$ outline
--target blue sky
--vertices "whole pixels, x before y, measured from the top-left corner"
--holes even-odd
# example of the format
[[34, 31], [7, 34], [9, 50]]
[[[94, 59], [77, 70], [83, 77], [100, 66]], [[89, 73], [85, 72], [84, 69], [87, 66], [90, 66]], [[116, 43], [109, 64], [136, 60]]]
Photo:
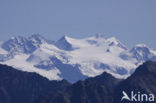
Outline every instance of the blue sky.
[[76, 38], [81, 38], [90, 36], [95, 34], [100, 33], [105, 35], [105, 37], [109, 37], [113, 36], [117, 38], [122, 42], [128, 46], [131, 47], [138, 43], [145, 43], [151, 47], [156, 49], [156, 5], [156, 0], [0, 0], [0, 40], [4, 41], [11, 37], [11, 36], [22, 35], [27, 37], [33, 34], [38, 33], [51, 40], [58, 40], [61, 36], [66, 35]]

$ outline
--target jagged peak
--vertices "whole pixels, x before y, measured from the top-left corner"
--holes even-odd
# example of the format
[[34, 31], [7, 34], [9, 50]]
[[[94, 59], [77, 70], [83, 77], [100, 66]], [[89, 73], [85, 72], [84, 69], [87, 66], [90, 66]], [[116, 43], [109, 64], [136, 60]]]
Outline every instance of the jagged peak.
[[17, 35], [19, 36], [13, 36], [9, 39], [13, 40], [24, 39], [27, 39], [25, 37], [21, 36]]
[[64, 35], [60, 38], [63, 39], [67, 40], [71, 38], [72, 37], [66, 36], [68, 35]]
[[106, 41], [109, 42], [119, 43], [119, 40], [114, 37], [109, 37], [111, 38], [107, 38]]
[[69, 37], [66, 35], [65, 35], [61, 38], [67, 40], [68, 40]]
[[68, 50], [73, 50], [72, 45], [70, 43], [70, 39], [73, 39], [65, 35], [64, 36], [59, 39], [59, 40], [55, 42], [55, 44], [59, 49]]
[[146, 49], [150, 50], [154, 50], [152, 49], [145, 44], [138, 44], [134, 46], [131, 50], [131, 51], [134, 50], [139, 50], [137, 49], [142, 50]]
[[65, 35], [63, 36], [57, 41], [55, 42], [64, 42], [69, 43], [74, 40], [77, 40], [66, 35]]
[[21, 43], [27, 41], [27, 38], [26, 38], [22, 36], [16, 36], [12, 37], [7, 41], [3, 43], [10, 42]]
[[33, 34], [29, 37], [44, 37], [39, 34]]
[[108, 42], [110, 46], [115, 45], [116, 45], [126, 50], [128, 50], [128, 48], [122, 43], [117, 39], [114, 37], [109, 37], [111, 38], [107, 38], [106, 41], [107, 42]]
[[38, 43], [41, 44], [49, 41], [47, 40], [42, 36], [39, 34], [34, 34], [29, 37], [27, 38], [34, 43]]
[[34, 34], [29, 37], [27, 38], [31, 39], [33, 38], [36, 39], [41, 40], [45, 40], [45, 38], [39, 34]]

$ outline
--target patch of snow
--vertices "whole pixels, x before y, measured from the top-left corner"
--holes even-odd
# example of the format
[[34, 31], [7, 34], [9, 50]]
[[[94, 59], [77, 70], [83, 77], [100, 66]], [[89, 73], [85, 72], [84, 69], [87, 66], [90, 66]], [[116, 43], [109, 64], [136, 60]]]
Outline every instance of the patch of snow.
[[0, 46], [0, 54], [7, 54], [8, 52], [2, 48]]
[[145, 44], [137, 44], [136, 47], [147, 47], [147, 45]]
[[52, 68], [51, 70], [47, 70], [39, 69], [33, 66], [35, 65], [32, 63], [26, 62], [26, 59], [30, 56], [25, 54], [20, 54], [18, 55], [17, 55], [13, 58], [15, 59], [12, 59], [6, 62], [0, 62], [1, 64], [5, 64], [10, 66], [14, 66], [13, 67], [23, 71], [31, 72], [35, 72], [49, 79], [50, 80], [61, 80], [63, 79], [59, 77], [60, 71], [56, 68]]

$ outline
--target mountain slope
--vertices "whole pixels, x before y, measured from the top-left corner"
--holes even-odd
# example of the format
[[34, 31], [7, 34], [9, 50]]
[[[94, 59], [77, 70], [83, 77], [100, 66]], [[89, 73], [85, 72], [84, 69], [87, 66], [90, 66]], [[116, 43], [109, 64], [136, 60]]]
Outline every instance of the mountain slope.
[[70, 85], [69, 83], [64, 80], [62, 81], [50, 81], [47, 79], [35, 73], [24, 72], [20, 71], [8, 66], [0, 64], [0, 103], [30, 103], [35, 100], [38, 96], [44, 93], [51, 92], [56, 92], [57, 90], [61, 90], [65, 88], [66, 86]]
[[[123, 95], [122, 96], [122, 91], [124, 91], [128, 94], [132, 93], [130, 92], [132, 91], [137, 94], [139, 92], [143, 94], [153, 94], [156, 98], [156, 80], [155, 82], [156, 76], [156, 62], [149, 62], [151, 61], [147, 62], [137, 68], [134, 74], [133, 74], [128, 78], [120, 83], [116, 88], [115, 99], [116, 103], [121, 103], [121, 100], [119, 100]], [[123, 101], [123, 103], [127, 103], [127, 101]], [[130, 102], [133, 103], [139, 103], [136, 101], [137, 102], [133, 101], [135, 102]], [[153, 101], [152, 103], [154, 103]], [[144, 99], [145, 101], [145, 98]]]
[[36, 103], [111, 103], [113, 102], [113, 98], [112, 96], [114, 92], [114, 87], [119, 83], [117, 82], [121, 81], [113, 77], [109, 74], [105, 72], [104, 73], [99, 76], [98, 76], [94, 78], [90, 78], [84, 81], [79, 81], [66, 89], [65, 91], [61, 91], [55, 94], [51, 93], [41, 95], [35, 102]]
[[134, 91], [136, 93], [140, 92], [140, 94], [142, 93], [146, 93], [147, 95], [152, 93], [155, 97], [156, 95], [156, 80], [155, 82], [156, 74], [156, 62], [147, 62], [142, 65], [138, 67], [132, 76], [124, 80], [120, 80], [113, 77], [109, 74], [105, 73], [105, 72], [99, 76], [92, 78], [90, 78], [84, 81], [80, 81], [72, 85], [65, 90], [54, 94], [55, 93], [49, 93], [43, 94], [33, 103], [148, 103], [155, 103], [154, 101], [150, 102], [151, 101], [144, 101], [140, 102], [136, 101], [127, 101], [125, 100], [121, 101], [122, 95], [123, 97], [122, 91], [124, 91], [129, 95], [131, 91]]

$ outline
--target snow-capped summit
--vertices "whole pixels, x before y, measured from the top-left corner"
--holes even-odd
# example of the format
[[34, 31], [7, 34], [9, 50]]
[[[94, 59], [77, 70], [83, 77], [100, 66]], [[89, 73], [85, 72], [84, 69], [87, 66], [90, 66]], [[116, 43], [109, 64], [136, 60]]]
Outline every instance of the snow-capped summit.
[[30, 48], [31, 45], [26, 45], [29, 44], [29, 40], [28, 42], [27, 38], [20, 36], [16, 36], [18, 37], [12, 37], [7, 41], [2, 44], [2, 48], [9, 52], [13, 53], [18, 52], [20, 52], [29, 53], [31, 50], [27, 48]]
[[39, 34], [35, 34], [27, 38], [21, 36], [13, 37], [12, 37], [7, 41], [2, 44], [2, 48], [9, 52], [14, 53], [31, 53], [35, 50], [42, 44], [46, 42], [46, 39], [45, 39], [41, 36]]
[[65, 50], [69, 50], [67, 51], [73, 50], [72, 46], [69, 42], [68, 39], [70, 38], [66, 36], [63, 36], [63, 37], [59, 39], [59, 40], [55, 42], [55, 45], [60, 49]]
[[156, 60], [156, 58], [155, 51], [147, 46], [148, 45], [142, 44], [138, 44], [130, 50], [130, 53], [132, 53], [132, 56], [136, 58], [139, 62], [142, 61], [142, 62], [150, 60]]
[[112, 38], [108, 38], [106, 41], [109, 45], [110, 46], [117, 46], [122, 48], [123, 49], [127, 50], [128, 48], [117, 39], [114, 37], [110, 37]]
[[149, 47], [145, 44], [138, 44], [134, 47], [144, 47], [148, 48]]
[[12, 37], [7, 41], [3, 43], [7, 43], [6, 42], [12, 43], [21, 44], [26, 41], [26, 38], [21, 36], [15, 36], [17, 37]]
[[32, 43], [36, 44], [34, 43], [38, 44], [41, 44], [47, 41], [46, 40], [46, 39], [40, 35], [38, 34], [34, 34], [29, 37], [28, 38], [31, 42], [32, 40]]
[[82, 79], [89, 77], [93, 77], [100, 74], [105, 71], [111, 74], [117, 78], [125, 78], [132, 74], [136, 67], [141, 63], [145, 61], [150, 60], [156, 61], [156, 51], [143, 44], [137, 45], [131, 49], [127, 48], [124, 44], [114, 37], [108, 38], [104, 38], [104, 36], [100, 34], [86, 38], [78, 39], [73, 38], [66, 36], [64, 36], [57, 41], [51, 43], [43, 37], [37, 34], [36, 34], [27, 38], [19, 36], [13, 37], [7, 41], [1, 44], [0, 52], [4, 52], [0, 54], [0, 63], [6, 64], [14, 67], [18, 69], [30, 72], [35, 72], [51, 80], [57, 80], [66, 79], [71, 82], [75, 82]]
[[110, 47], [112, 45], [118, 45], [120, 42], [114, 37], [110, 37], [112, 38], [109, 38], [105, 41], [109, 43], [110, 43]]
[[28, 38], [29, 42], [35, 47], [35, 49], [39, 47], [40, 47], [41, 44], [48, 43], [48, 39], [47, 41], [45, 38], [38, 34], [34, 34], [29, 37]]

